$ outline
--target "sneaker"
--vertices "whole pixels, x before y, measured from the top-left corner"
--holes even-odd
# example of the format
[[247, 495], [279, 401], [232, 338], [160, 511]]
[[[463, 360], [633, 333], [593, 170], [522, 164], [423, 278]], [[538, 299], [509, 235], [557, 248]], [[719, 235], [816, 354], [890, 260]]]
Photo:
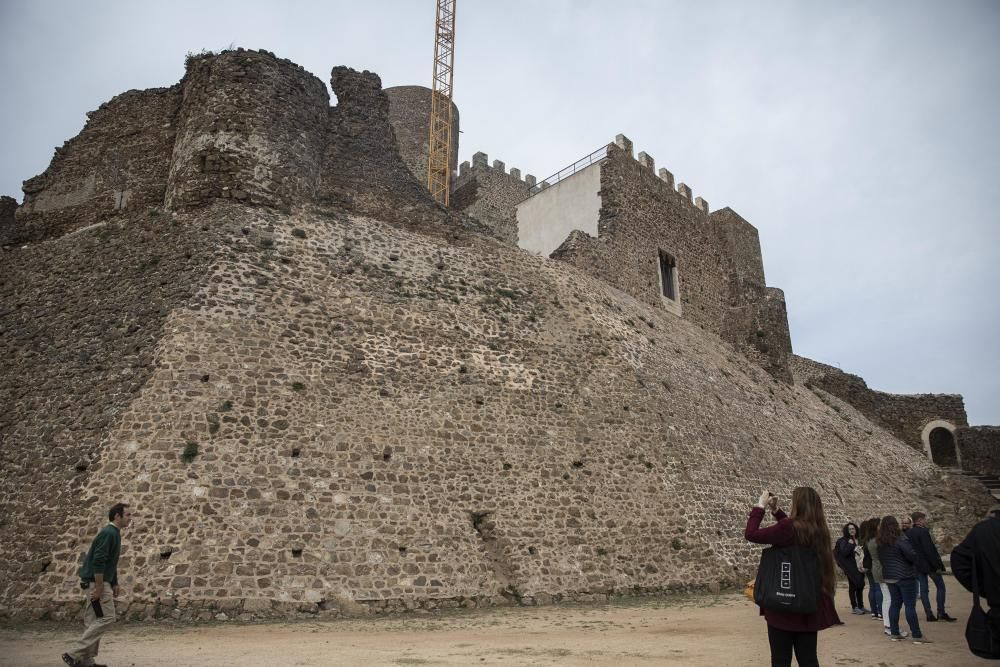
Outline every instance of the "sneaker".
[[873, 619], [877, 619], [881, 617], [876, 613], [872, 612], [870, 616], [872, 620]]
[[938, 619], [934, 614], [930, 613], [928, 613], [926, 618], [927, 622], [934, 622], [938, 621]]
[[912, 643], [915, 644], [927, 644], [932, 643], [932, 641], [925, 637], [916, 637], [912, 639]]
[[[883, 629], [886, 636], [892, 637], [895, 636], [891, 634], [891, 630], [887, 627]], [[909, 634], [905, 631], [900, 631], [900, 635], [894, 635], [902, 638], [906, 638]]]
[[69, 667], [81, 667], [82, 663], [73, 658], [69, 653], [63, 653], [61, 658], [65, 664], [69, 665]]
[[892, 641], [900, 641], [904, 640], [907, 636], [900, 634], [901, 635], [896, 635], [890, 634], [889, 636]]
[[954, 622], [958, 620], [951, 616], [944, 612], [943, 612], [938, 615], [939, 620], [949, 622]]
[[858, 608], [853, 608], [852, 610], [852, 614], [856, 615], [860, 615], [865, 613], [866, 612], [862, 609]]

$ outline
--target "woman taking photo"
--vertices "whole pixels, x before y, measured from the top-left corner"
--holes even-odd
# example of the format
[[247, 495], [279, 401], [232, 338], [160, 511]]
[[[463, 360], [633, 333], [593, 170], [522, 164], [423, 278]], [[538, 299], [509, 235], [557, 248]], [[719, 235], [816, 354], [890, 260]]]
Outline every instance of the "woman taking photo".
[[[785, 667], [791, 665], [793, 651], [798, 664], [802, 666], [818, 666], [817, 647], [817, 632], [841, 623], [833, 605], [833, 596], [836, 586], [830, 533], [827, 525], [821, 500], [817, 492], [812, 487], [796, 487], [793, 492], [789, 516], [777, 507], [777, 499], [766, 490], [762, 493], [757, 504], [750, 512], [745, 531], [745, 537], [750, 542], [780, 547], [799, 546], [814, 550], [818, 560], [821, 592], [816, 611], [809, 614], [799, 614], [770, 610], [760, 610], [767, 623], [772, 667]], [[765, 507], [769, 507], [777, 523], [766, 528], [759, 528], [765, 512]]]
[[883, 572], [883, 579], [888, 584], [891, 600], [889, 608], [890, 638], [898, 642], [906, 637], [900, 633], [899, 626], [900, 607], [904, 607], [913, 643], [918, 644], [930, 643], [922, 634], [919, 624], [916, 610], [917, 590], [916, 571], [914, 567], [918, 557], [901, 529], [895, 517], [887, 516], [882, 519], [876, 539]]

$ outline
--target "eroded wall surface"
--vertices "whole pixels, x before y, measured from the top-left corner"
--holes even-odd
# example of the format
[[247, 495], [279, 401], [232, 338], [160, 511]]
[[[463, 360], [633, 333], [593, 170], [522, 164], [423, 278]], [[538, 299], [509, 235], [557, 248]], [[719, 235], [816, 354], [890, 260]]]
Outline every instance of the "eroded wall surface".
[[925, 448], [921, 436], [925, 425], [936, 420], [943, 420], [957, 427], [968, 426], [963, 397], [959, 395], [943, 394], [924, 394], [904, 395], [892, 394], [870, 389], [862, 377], [843, 372], [839, 369], [793, 354], [792, 367], [796, 381], [818, 387], [850, 404], [875, 422], [885, 427], [902, 441], [922, 453]]

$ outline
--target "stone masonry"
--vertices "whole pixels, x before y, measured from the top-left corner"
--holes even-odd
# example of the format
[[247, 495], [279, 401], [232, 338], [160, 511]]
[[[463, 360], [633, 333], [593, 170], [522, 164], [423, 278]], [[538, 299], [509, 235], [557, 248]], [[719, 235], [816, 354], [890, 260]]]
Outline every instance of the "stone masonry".
[[[398, 86], [384, 89], [389, 101], [389, 120], [395, 134], [400, 155], [410, 171], [418, 182], [427, 183], [427, 167], [432, 96], [431, 89], [421, 86]], [[452, 123], [452, 139], [449, 163], [453, 176], [457, 174], [459, 137], [460, 128], [458, 107], [452, 101], [451, 105]]]
[[[935, 535], [944, 550], [961, 538], [990, 503], [980, 484], [937, 467], [888, 429], [823, 388], [780, 382], [708, 324], [745, 291], [758, 295], [756, 274], [717, 277], [721, 302], [691, 300], [692, 318], [678, 318], [649, 299], [644, 273], [623, 265], [625, 290], [591, 267], [541, 258], [482, 233], [467, 217], [436, 205], [401, 160], [377, 75], [334, 67], [332, 81], [339, 105], [328, 109], [322, 142], [302, 127], [300, 151], [286, 152], [267, 131], [294, 136], [271, 106], [312, 95], [313, 85], [293, 65], [265, 53], [234, 51], [190, 63], [186, 83], [164, 91], [199, 99], [226, 123], [214, 127], [181, 102], [162, 159], [132, 157], [164, 178], [161, 199], [110, 213], [102, 195], [40, 211], [44, 197], [73, 192], [102, 166], [75, 153], [56, 157], [22, 222], [34, 241], [5, 247], [0, 262], [0, 540], [0, 616], [67, 619], [79, 612], [78, 563], [111, 503], [124, 499], [138, 514], [124, 542], [121, 572], [131, 598], [123, 617], [197, 619], [350, 614], [579, 600], [743, 584], [754, 568], [759, 550], [741, 538], [748, 507], [765, 486], [785, 499], [799, 483], [817, 487], [831, 523], [923, 509], [935, 517]], [[247, 86], [270, 85], [277, 96], [236, 126], [226, 116], [241, 71]], [[628, 228], [609, 183], [607, 230]], [[747, 322], [774, 322], [784, 301], [765, 291], [766, 313]], [[631, 174], [631, 163], [611, 157], [608, 179]], [[745, 247], [744, 229], [711, 249]], [[692, 293], [713, 284], [692, 268]], [[70, 145], [81, 145], [100, 128], [90, 124]], [[200, 146], [226, 170], [206, 169]], [[156, 105], [169, 93], [146, 96]], [[703, 209], [699, 224], [714, 226]]]
[[659, 255], [664, 252], [676, 259], [682, 316], [723, 338], [782, 381], [791, 382], [788, 363], [791, 347], [782, 291], [766, 287], [757, 230], [731, 209], [725, 208], [709, 214], [707, 204], [699, 198], [700, 206], [672, 187], [672, 179], [654, 173], [652, 158], [636, 161], [631, 154], [631, 143], [623, 137], [609, 146], [607, 156], [600, 166], [601, 204], [597, 238], [575, 233], [551, 257], [570, 263], [652, 306], [664, 305], [660, 282]]
[[851, 404], [870, 419], [886, 428], [903, 442], [923, 453], [924, 447], [921, 437], [922, 430], [928, 423], [937, 420], [947, 421], [956, 427], [967, 427], [968, 423], [963, 400], [960, 395], [934, 394], [904, 395], [891, 394], [870, 389], [861, 377], [845, 373], [839, 369], [793, 354], [792, 366], [796, 381], [819, 388]]
[[496, 159], [490, 167], [486, 153], [478, 152], [473, 156], [472, 163], [462, 162], [452, 198], [452, 208], [464, 212], [493, 230], [493, 235], [499, 240], [516, 246], [518, 242], [518, 234], [515, 205], [528, 197], [530, 188], [535, 185], [535, 177], [528, 173], [522, 181], [520, 170], [512, 167], [508, 172], [504, 163]]
[[958, 447], [961, 453], [963, 469], [985, 475], [1000, 476], [1000, 426], [975, 426], [967, 428], [959, 428], [956, 433]]

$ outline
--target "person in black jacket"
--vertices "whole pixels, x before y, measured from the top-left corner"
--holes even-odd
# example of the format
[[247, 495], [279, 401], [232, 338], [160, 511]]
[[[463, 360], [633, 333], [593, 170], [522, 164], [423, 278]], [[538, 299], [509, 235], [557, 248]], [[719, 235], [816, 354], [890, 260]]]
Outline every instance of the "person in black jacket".
[[988, 516], [992, 517], [978, 523], [965, 538], [951, 553], [951, 563], [952, 571], [957, 581], [968, 590], [973, 591], [973, 571], [975, 575], [979, 595], [986, 600], [989, 607], [987, 616], [995, 641], [1000, 642], [1000, 506], [996, 506]]
[[906, 637], [900, 632], [899, 623], [900, 607], [904, 608], [912, 639], [915, 644], [925, 644], [930, 642], [921, 631], [916, 610], [917, 586], [915, 564], [918, 558], [907, 538], [902, 532], [895, 516], [887, 516], [882, 519], [876, 539], [880, 560], [882, 564], [884, 581], [888, 584], [891, 600], [889, 611], [891, 639], [898, 642]]
[[835, 561], [848, 579], [849, 587], [849, 596], [853, 614], [865, 614], [870, 612], [864, 608], [863, 595], [865, 584], [865, 576], [858, 570], [855, 554], [862, 550], [858, 537], [858, 526], [852, 522], [844, 525], [842, 529], [842, 537], [838, 539], [834, 548]]
[[[919, 557], [916, 565], [918, 573], [919, 595], [926, 614], [927, 622], [934, 622], [938, 620], [953, 622], [957, 620], [947, 614], [945, 610], [946, 590], [942, 575], [946, 570], [929, 530], [927, 515], [922, 512], [915, 512], [911, 514], [912, 526], [907, 533], [907, 537]], [[932, 611], [929, 599], [929, 578], [934, 581], [936, 590], [937, 617]]]

